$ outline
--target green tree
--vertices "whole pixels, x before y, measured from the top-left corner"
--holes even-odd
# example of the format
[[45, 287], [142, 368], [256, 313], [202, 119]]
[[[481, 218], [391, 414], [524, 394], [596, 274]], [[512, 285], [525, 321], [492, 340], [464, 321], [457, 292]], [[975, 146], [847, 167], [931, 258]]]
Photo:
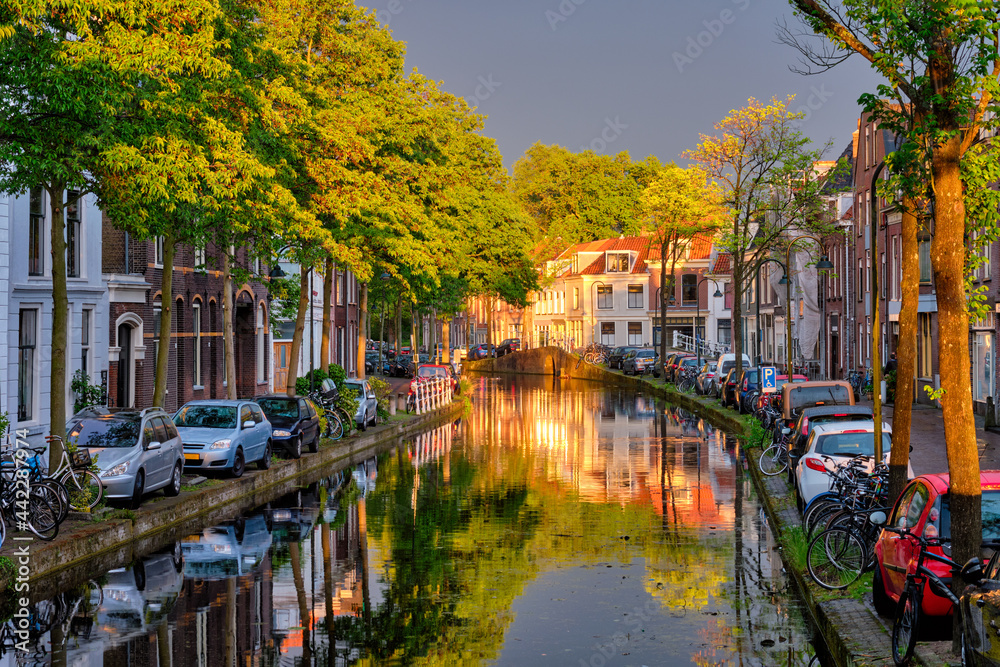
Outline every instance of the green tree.
[[[646, 231], [650, 234], [651, 246], [657, 248], [660, 261], [660, 321], [665, 323], [668, 295], [672, 290], [677, 261], [685, 248], [689, 246], [697, 234], [711, 236], [722, 225], [724, 213], [717, 188], [704, 171], [696, 168], [684, 169], [670, 163], [661, 170], [643, 192], [641, 198], [646, 214]], [[660, 335], [660, 365], [666, 358], [666, 336]], [[670, 256], [670, 288], [668, 292], [667, 265]]]
[[714, 126], [719, 134], [703, 137], [699, 147], [684, 154], [708, 174], [718, 185], [722, 201], [728, 212], [728, 221], [716, 238], [717, 245], [732, 255], [733, 308], [732, 312], [733, 342], [737, 376], [742, 370], [743, 341], [742, 300], [762, 264], [786, 234], [795, 230], [817, 231], [829, 227], [818, 214], [820, 203], [818, 192], [823, 181], [813, 167], [822, 155], [822, 150], [808, 150], [809, 140], [794, 128], [801, 115], [788, 111], [789, 101], [773, 99], [768, 105], [751, 98], [746, 106], [735, 111]]
[[[963, 182], [963, 165], [973, 172], [988, 168], [988, 160], [970, 160], [982, 151], [972, 147], [985, 129], [990, 134], [997, 124], [996, 104], [1000, 72], [1000, 55], [997, 51], [998, 14], [995, 2], [922, 2], [791, 0], [807, 26], [835, 48], [817, 52], [802, 42], [802, 53], [813, 63], [827, 68], [847, 54], [860, 54], [885, 81], [874, 95], [866, 95], [861, 100], [883, 126], [907, 138], [922, 153], [919, 162], [928, 166], [930, 188], [933, 196], [934, 228], [931, 255], [938, 308], [941, 397], [950, 475], [953, 557], [960, 562], [979, 555], [982, 534], [980, 473], [969, 378], [970, 362], [968, 335], [969, 317], [967, 219], [966, 196], [979, 197], [985, 193], [967, 190]], [[896, 100], [898, 108], [882, 103], [882, 99]]]

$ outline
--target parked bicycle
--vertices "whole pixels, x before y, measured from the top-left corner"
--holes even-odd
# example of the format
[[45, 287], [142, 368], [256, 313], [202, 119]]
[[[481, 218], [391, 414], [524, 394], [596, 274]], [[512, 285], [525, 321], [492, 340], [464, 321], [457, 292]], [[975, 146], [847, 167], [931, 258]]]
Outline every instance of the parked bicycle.
[[591, 343], [586, 347], [582, 356], [583, 360], [591, 364], [602, 364], [607, 363], [610, 352], [606, 346], [598, 343]]
[[342, 438], [345, 433], [345, 423], [350, 424], [352, 420], [345, 422], [341, 416], [341, 411], [336, 404], [336, 394], [331, 395], [329, 390], [322, 391], [316, 390], [307, 395], [320, 410], [323, 423], [323, 436], [335, 440]]
[[[49, 477], [58, 481], [65, 487], [68, 493], [70, 507], [77, 511], [88, 512], [94, 509], [103, 499], [104, 487], [98, 475], [90, 469], [92, 460], [88, 449], [74, 449], [72, 452], [64, 445], [61, 449], [61, 457], [60, 462], [56, 469]], [[49, 451], [53, 442], [64, 442], [59, 436], [50, 435], [45, 437], [50, 446]], [[35, 460], [40, 463], [40, 458]]]
[[810, 542], [807, 552], [807, 569], [814, 581], [826, 590], [836, 590], [845, 588], [856, 581], [865, 572], [875, 566], [874, 547], [886, 518], [885, 507], [872, 510], [855, 510], [844, 516], [842, 520], [819, 533]]

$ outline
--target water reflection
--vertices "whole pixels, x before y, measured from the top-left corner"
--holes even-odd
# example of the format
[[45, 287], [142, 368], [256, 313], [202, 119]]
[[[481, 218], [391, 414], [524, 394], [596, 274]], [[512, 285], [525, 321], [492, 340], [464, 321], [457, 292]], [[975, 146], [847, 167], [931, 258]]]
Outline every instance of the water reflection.
[[590, 665], [671, 664], [807, 665], [814, 654], [798, 603], [789, 595], [777, 551], [742, 471], [737, 443], [689, 414], [665, 407], [652, 398], [592, 385], [480, 378], [470, 416], [421, 435], [397, 449], [344, 470], [249, 513], [190, 535], [173, 548], [142, 558], [130, 567], [96, 575], [91, 584], [36, 605], [29, 653], [19, 653], [0, 640], [0, 664], [163, 665], [543, 664]]

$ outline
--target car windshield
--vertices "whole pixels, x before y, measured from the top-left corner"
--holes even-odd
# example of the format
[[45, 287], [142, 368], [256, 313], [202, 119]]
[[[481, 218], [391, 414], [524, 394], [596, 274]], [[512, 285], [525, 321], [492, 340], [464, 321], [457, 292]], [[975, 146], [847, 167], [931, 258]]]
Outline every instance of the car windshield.
[[755, 369], [746, 371], [745, 379], [750, 383], [757, 383], [758, 379], [757, 380], [758, 371]]
[[637, 352], [636, 356], [643, 358], [651, 358], [654, 356], [654, 352], [651, 350], [644, 350]]
[[67, 435], [68, 442], [82, 448], [97, 448], [101, 447], [124, 448], [132, 447], [138, 444], [140, 424], [138, 420], [126, 420], [110, 418], [95, 418], [82, 420], [74, 425]]
[[[995, 541], [1000, 540], [1000, 490], [983, 490], [981, 502], [982, 536], [984, 541]], [[945, 538], [950, 538], [950, 495], [946, 493], [938, 497], [928, 516], [928, 524], [934, 525], [938, 530], [938, 536]]]
[[[867, 431], [865, 432], [849, 432], [821, 435], [815, 449], [816, 453], [821, 455], [854, 456], [864, 455], [869, 456], [874, 455], [874, 432]], [[884, 432], [882, 434], [884, 453], [891, 450], [891, 434]]]
[[831, 385], [827, 386], [795, 387], [789, 390], [789, 399], [792, 410], [796, 413], [803, 408], [821, 405], [849, 405], [851, 401], [850, 388], [846, 385]]
[[274, 417], [298, 419], [298, 406], [296, 401], [278, 398], [269, 398], [267, 399], [261, 399], [256, 401], [266, 415], [269, 419]]
[[419, 377], [447, 377], [447, 370], [444, 368], [423, 366], [419, 369], [418, 374]]
[[174, 416], [174, 424], [179, 427], [225, 429], [235, 429], [237, 413], [236, 407], [232, 406], [190, 405], [184, 407]]
[[357, 396], [361, 397], [365, 396], [364, 387], [362, 383], [348, 381], [345, 384], [347, 388], [356, 392]]

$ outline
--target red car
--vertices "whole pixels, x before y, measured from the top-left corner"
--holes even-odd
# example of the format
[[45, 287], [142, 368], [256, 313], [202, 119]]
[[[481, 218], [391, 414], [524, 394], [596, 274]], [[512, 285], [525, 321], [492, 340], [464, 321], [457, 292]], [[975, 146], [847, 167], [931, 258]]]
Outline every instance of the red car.
[[[915, 534], [929, 537], [950, 537], [949, 482], [949, 474], [920, 475], [908, 483], [888, 518], [888, 525], [897, 528], [906, 528]], [[873, 584], [873, 604], [881, 615], [891, 616], [906, 582], [906, 574], [914, 570], [920, 545], [908, 536], [883, 530], [875, 545], [876, 565]], [[980, 473], [982, 494], [983, 540], [996, 540], [1000, 535], [995, 534], [1000, 523], [1000, 471], [985, 471]], [[937, 595], [925, 584], [921, 613], [933, 616], [948, 616], [954, 609], [950, 601]], [[953, 574], [946, 565], [927, 559], [924, 564], [947, 582]], [[934, 547], [933, 552], [941, 554], [941, 547]]]
[[446, 378], [450, 380], [453, 395], [458, 392], [458, 381], [451, 366], [443, 364], [421, 364], [417, 370], [416, 374], [410, 385], [410, 393], [413, 393], [418, 382], [425, 381], [431, 378]]

